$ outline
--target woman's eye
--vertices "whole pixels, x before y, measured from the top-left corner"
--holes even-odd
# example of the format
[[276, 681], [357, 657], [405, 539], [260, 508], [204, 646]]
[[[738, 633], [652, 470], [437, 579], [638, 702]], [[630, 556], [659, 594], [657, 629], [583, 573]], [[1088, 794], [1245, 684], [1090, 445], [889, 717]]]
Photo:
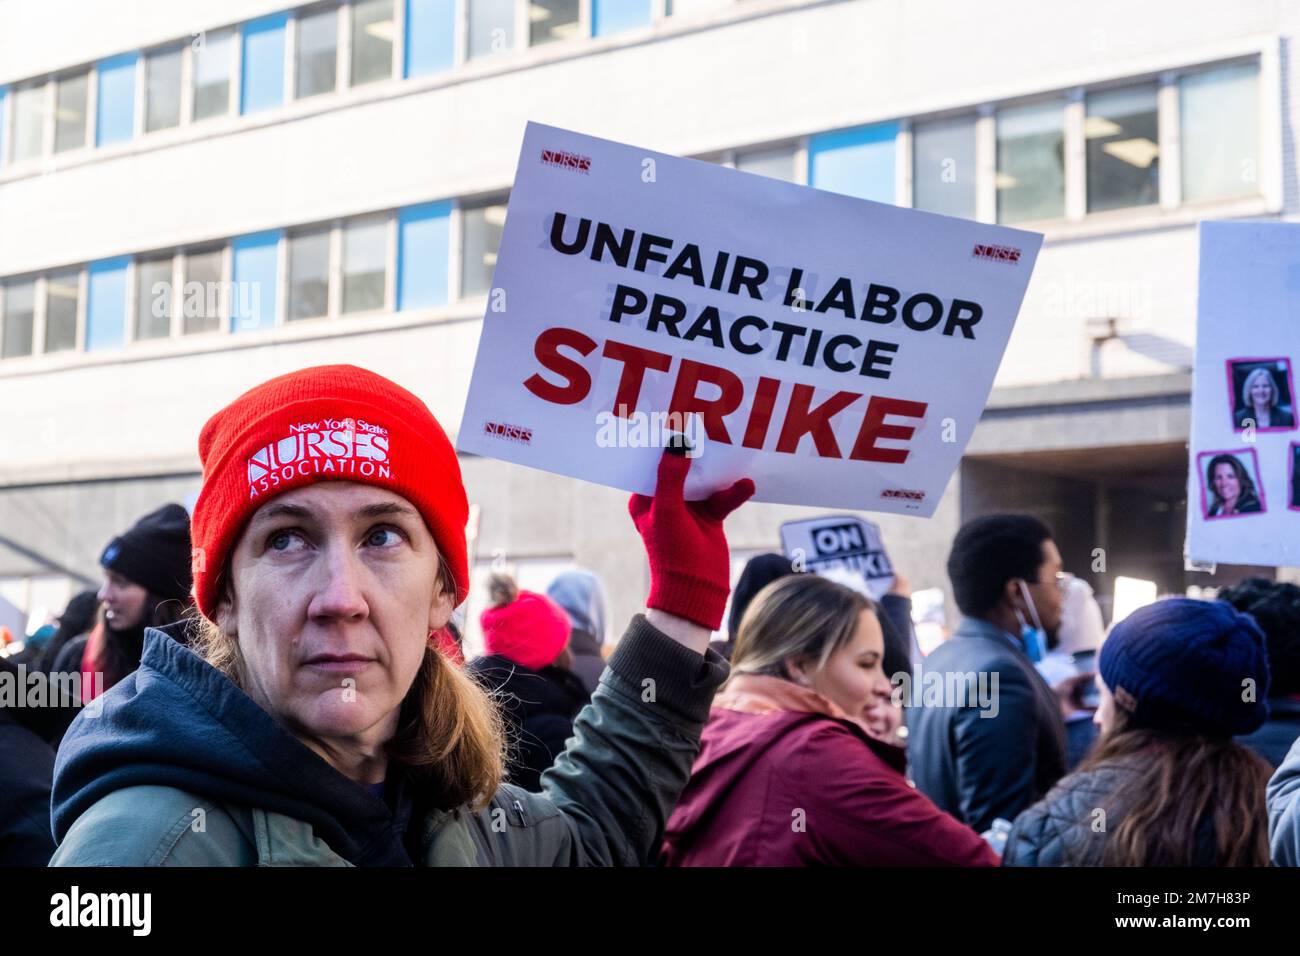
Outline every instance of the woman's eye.
[[272, 533], [267, 540], [268, 549], [280, 552], [287, 552], [295, 549], [295, 545], [301, 543], [301, 536], [291, 530], [281, 530]]
[[394, 529], [385, 527], [373, 529], [369, 534], [367, 538], [367, 543], [374, 547], [385, 547], [395, 545], [401, 541], [401, 535]]

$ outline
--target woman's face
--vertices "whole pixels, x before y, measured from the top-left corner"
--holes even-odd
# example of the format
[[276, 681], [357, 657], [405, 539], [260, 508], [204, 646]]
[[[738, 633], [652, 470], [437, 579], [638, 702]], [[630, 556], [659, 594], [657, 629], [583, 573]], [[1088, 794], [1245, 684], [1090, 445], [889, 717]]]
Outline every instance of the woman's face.
[[1273, 386], [1267, 375], [1257, 375], [1252, 383], [1250, 394], [1253, 405], [1260, 407], [1266, 407], [1271, 406], [1273, 399]]
[[326, 480], [279, 496], [255, 511], [231, 555], [231, 603], [222, 605], [219, 624], [238, 641], [246, 666], [249, 695], [298, 735], [320, 740], [382, 743], [394, 736], [399, 708], [420, 668], [431, 630], [444, 626], [451, 615], [453, 597], [438, 590], [438, 550], [420, 514], [404, 497], [369, 484]]
[[144, 610], [148, 600], [148, 590], [112, 570], [105, 569], [105, 580], [98, 593], [99, 598], [103, 604], [105, 620], [110, 628], [117, 631], [128, 631], [143, 625]]
[[1222, 501], [1231, 501], [1237, 499], [1240, 494], [1240, 482], [1233, 467], [1229, 463], [1221, 462], [1215, 466], [1213, 480], [1214, 490]]
[[871, 721], [870, 711], [890, 701], [891, 685], [883, 669], [884, 644], [882, 631], [874, 610], [864, 609], [859, 614], [856, 628], [851, 639], [832, 654], [825, 668], [818, 670], [806, 669], [807, 686], [828, 699], [853, 718]]

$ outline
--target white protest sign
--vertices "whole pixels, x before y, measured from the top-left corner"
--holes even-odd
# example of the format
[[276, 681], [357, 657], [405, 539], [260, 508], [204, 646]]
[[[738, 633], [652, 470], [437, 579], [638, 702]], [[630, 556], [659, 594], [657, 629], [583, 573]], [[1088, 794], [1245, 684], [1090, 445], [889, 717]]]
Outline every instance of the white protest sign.
[[879, 527], [873, 523], [853, 516], [836, 515], [783, 523], [780, 529], [783, 553], [796, 562], [802, 562], [804, 569], [819, 574], [838, 568], [846, 569], [862, 577], [873, 600], [879, 601], [893, 586], [895, 574], [886, 553]]
[[527, 124], [458, 444], [461, 450], [646, 494], [652, 494], [666, 431], [684, 431], [700, 446], [685, 491], [694, 500], [745, 475], [755, 480], [757, 500], [932, 515], [982, 412], [1036, 258], [1042, 236], [870, 202], [531, 123]]
[[1189, 453], [1187, 553], [1192, 561], [1283, 566], [1300, 566], [1300, 433], [1298, 429], [1293, 368], [1300, 348], [1300, 224], [1264, 222], [1203, 222], [1200, 226], [1200, 264], [1196, 354]]

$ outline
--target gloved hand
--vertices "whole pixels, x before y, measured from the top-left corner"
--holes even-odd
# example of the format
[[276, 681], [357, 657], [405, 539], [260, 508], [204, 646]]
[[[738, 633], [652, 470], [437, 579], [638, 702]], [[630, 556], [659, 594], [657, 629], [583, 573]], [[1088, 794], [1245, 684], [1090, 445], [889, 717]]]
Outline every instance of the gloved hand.
[[633, 494], [628, 509], [645, 546], [650, 566], [650, 590], [646, 605], [716, 631], [720, 627], [730, 588], [730, 555], [723, 528], [723, 519], [752, 496], [756, 486], [747, 477], [701, 501], [685, 502], [682, 492], [691, 461], [681, 446], [666, 449], [659, 465], [654, 497]]

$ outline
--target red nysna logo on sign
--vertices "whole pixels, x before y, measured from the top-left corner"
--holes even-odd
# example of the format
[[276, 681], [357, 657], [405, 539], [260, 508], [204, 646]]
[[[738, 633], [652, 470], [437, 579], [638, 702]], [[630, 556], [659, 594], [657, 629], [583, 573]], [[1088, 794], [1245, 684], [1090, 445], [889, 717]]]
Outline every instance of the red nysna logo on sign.
[[902, 499], [920, 501], [924, 500], [926, 492], [922, 490], [892, 489], [886, 489], [881, 492], [881, 498], [892, 499]]
[[1022, 252], [1019, 248], [988, 244], [976, 244], [973, 248], [972, 257], [984, 258], [996, 261], [1011, 263], [1018, 263]]
[[287, 436], [271, 443], [253, 453], [247, 462], [250, 499], [298, 476], [309, 475], [353, 476], [391, 478], [389, 429], [360, 419], [346, 417], [341, 419], [329, 418], [291, 425]]
[[541, 160], [543, 164], [556, 166], [571, 169], [586, 174], [588, 173], [591, 165], [591, 158], [589, 157], [560, 150], [543, 149], [541, 153]]
[[503, 423], [488, 422], [484, 423], [484, 434], [526, 445], [532, 444], [532, 430], [525, 427]]

